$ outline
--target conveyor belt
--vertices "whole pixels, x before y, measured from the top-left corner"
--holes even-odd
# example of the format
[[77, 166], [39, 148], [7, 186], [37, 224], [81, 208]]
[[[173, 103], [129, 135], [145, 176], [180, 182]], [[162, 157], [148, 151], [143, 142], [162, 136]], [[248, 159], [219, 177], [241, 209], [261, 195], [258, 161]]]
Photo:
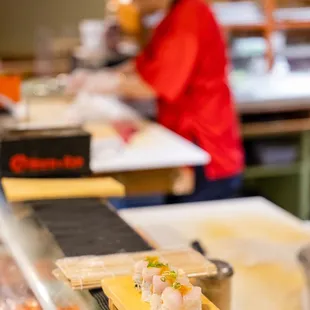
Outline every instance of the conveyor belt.
[[[35, 201], [32, 205], [38, 218], [52, 233], [66, 256], [95, 255], [102, 255], [120, 252], [130, 252], [148, 250], [150, 249], [149, 245], [111, 209], [101, 201], [97, 199], [65, 199], [67, 200]], [[102, 309], [108, 309], [107, 299], [101, 290], [90, 291]]]

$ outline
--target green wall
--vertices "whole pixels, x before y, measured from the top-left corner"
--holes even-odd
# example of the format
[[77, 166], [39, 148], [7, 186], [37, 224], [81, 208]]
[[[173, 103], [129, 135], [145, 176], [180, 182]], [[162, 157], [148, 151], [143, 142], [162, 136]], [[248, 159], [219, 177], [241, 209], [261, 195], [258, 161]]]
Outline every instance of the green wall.
[[56, 36], [61, 34], [64, 29], [72, 29], [77, 32], [77, 26], [79, 21], [84, 18], [102, 18], [104, 10], [104, 0], [0, 0], [0, 57], [13, 55], [19, 56], [32, 54], [35, 30], [40, 26], [44, 26], [52, 29]]

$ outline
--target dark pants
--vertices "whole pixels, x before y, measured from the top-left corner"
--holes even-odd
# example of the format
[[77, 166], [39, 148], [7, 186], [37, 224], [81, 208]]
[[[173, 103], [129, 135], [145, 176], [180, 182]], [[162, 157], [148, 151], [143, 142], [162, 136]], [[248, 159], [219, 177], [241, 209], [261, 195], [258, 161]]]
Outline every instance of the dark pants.
[[194, 167], [195, 171], [195, 189], [193, 193], [189, 195], [179, 196], [168, 196], [166, 202], [170, 204], [173, 203], [181, 203], [192, 202], [207, 201], [225, 199], [233, 198], [237, 197], [240, 191], [242, 186], [243, 180], [242, 173], [228, 178], [216, 180], [210, 180], [206, 177], [203, 166]]
[[233, 198], [237, 197], [240, 190], [242, 186], [242, 181], [243, 179], [241, 174], [229, 178], [212, 181], [207, 179], [204, 172], [204, 167], [199, 166], [194, 168], [195, 170], [195, 180], [196, 184], [194, 193], [190, 195], [180, 196], [163, 196], [157, 195], [141, 197], [131, 197], [120, 199], [111, 199], [110, 201], [117, 209], [130, 208], [134, 208], [146, 206], [154, 206], [164, 204], [194, 202], [216, 200]]

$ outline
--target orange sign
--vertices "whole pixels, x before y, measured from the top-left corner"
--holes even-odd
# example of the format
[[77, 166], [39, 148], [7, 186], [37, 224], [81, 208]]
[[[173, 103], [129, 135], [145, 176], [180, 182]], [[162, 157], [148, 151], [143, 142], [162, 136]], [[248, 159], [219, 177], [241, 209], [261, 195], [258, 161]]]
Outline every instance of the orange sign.
[[76, 156], [66, 155], [59, 159], [55, 158], [33, 158], [29, 157], [24, 154], [15, 154], [10, 158], [9, 163], [10, 170], [15, 173], [19, 174], [27, 172], [47, 171], [64, 170], [62, 169], [69, 170], [74, 170], [79, 169], [83, 167], [85, 162], [83, 156]]
[[[0, 74], [0, 94], [7, 96], [15, 102], [19, 101], [21, 97], [21, 78], [18, 76], [1, 76]], [[0, 104], [1, 106], [1, 102], [0, 100]]]

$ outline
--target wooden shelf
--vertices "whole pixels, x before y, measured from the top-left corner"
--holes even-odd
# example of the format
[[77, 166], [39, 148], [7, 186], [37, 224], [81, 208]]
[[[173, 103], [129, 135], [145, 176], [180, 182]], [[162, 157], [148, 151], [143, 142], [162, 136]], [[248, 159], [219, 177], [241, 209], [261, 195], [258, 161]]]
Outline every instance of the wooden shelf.
[[310, 20], [308, 21], [296, 21], [292, 20], [290, 21], [286, 20], [288, 21], [277, 22], [275, 25], [275, 29], [278, 30], [292, 30], [305, 29], [309, 29], [310, 31]]
[[274, 177], [287, 176], [294, 175], [298, 174], [301, 168], [301, 164], [299, 163], [291, 163], [293, 164], [285, 165], [260, 165], [247, 167], [245, 173], [245, 178], [250, 179], [254, 178], [253, 179], [270, 177]]
[[[2, 64], [2, 69], [5, 73], [9, 74], [25, 76], [30, 76], [34, 74], [35, 70], [35, 65], [33, 60], [12, 60], [8, 61], [3, 61]], [[52, 65], [51, 63], [52, 70], [51, 74], [55, 75], [61, 73], [69, 72], [70, 70], [71, 62], [70, 64], [70, 59], [66, 58], [62, 59], [56, 59], [52, 60]]]
[[[225, 31], [252, 31], [259, 30], [263, 31], [263, 37], [265, 38], [267, 45], [266, 59], [270, 69], [272, 66], [274, 58], [274, 53], [272, 41], [272, 33], [278, 30], [297, 30], [310, 29], [310, 7], [294, 8], [276, 8], [276, 0], [261, 0], [262, 14], [258, 13], [255, 3], [245, 4], [245, 10], [249, 10], [253, 16], [253, 21], [242, 21], [240, 24], [239, 21], [234, 22], [234, 20], [230, 23], [231, 18], [229, 15], [229, 10], [235, 11], [234, 6], [242, 11], [243, 6], [242, 6], [241, 2], [231, 3], [227, 4], [227, 8], [223, 5], [217, 6], [216, 15], [222, 18], [218, 18], [222, 24]], [[241, 12], [239, 16], [243, 16]], [[223, 22], [227, 19], [227, 23]], [[247, 15], [244, 12], [243, 15]]]
[[222, 24], [222, 27], [227, 31], [232, 31], [236, 30], [241, 31], [246, 31], [261, 30], [265, 30], [267, 26], [267, 23], [250, 23], [246, 24], [240, 23], [242, 24]]
[[298, 8], [283, 8], [275, 10], [274, 15], [273, 13], [275, 23], [275, 27], [278, 29], [285, 29], [283, 30], [292, 29], [305, 29], [309, 28], [310, 30], [310, 8], [308, 7], [302, 7]]
[[259, 136], [268, 136], [295, 133], [306, 131], [310, 131], [310, 118], [302, 119], [281, 120], [277, 121], [261, 122], [245, 124], [242, 127], [242, 133], [245, 138]]

